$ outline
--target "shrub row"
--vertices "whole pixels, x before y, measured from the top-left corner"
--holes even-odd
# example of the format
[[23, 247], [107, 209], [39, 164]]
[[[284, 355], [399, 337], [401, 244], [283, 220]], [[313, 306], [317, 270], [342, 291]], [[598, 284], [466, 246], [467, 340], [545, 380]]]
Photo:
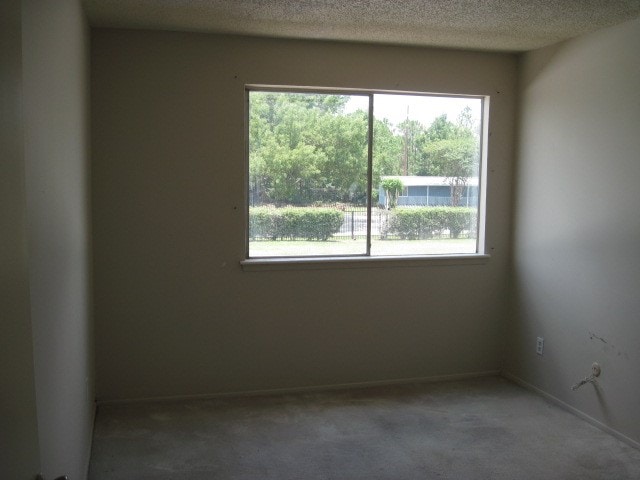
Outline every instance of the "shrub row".
[[393, 235], [398, 236], [402, 239], [426, 239], [441, 235], [444, 230], [448, 230], [451, 238], [458, 238], [463, 231], [468, 231], [470, 235], [474, 235], [477, 230], [477, 212], [476, 208], [460, 207], [400, 207], [389, 212], [388, 220], [382, 231], [383, 236]]
[[249, 213], [249, 235], [251, 239], [268, 239], [272, 240], [285, 239], [328, 240], [333, 234], [338, 232], [343, 222], [343, 212], [337, 209], [327, 208], [288, 207], [280, 208], [257, 207], [251, 207]]

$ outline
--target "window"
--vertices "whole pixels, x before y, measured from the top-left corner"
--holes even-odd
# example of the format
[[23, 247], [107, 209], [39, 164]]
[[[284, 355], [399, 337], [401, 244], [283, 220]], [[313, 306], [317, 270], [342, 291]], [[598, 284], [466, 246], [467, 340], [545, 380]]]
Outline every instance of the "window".
[[298, 257], [452, 255], [479, 253], [482, 184], [483, 97], [418, 94], [281, 89], [251, 86], [247, 89], [248, 215], [247, 258]]

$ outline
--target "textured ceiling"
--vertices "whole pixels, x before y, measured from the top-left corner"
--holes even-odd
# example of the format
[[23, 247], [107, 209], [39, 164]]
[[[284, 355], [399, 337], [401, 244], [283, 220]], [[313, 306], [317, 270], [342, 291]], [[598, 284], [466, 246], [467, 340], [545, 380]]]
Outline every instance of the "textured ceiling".
[[640, 0], [368, 0], [83, 0], [91, 25], [104, 27], [139, 28], [224, 33], [292, 38], [302, 38], [506, 51], [524, 51], [540, 47], [640, 16]]

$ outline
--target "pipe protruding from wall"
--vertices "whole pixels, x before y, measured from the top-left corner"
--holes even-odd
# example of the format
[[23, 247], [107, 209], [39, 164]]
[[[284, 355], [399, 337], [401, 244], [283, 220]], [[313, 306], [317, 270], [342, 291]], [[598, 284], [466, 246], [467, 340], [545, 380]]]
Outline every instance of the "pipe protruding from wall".
[[596, 361], [591, 366], [592, 374], [586, 377], [582, 380], [571, 387], [572, 390], [576, 390], [587, 383], [596, 383], [596, 378], [600, 376], [601, 372], [601, 367]]

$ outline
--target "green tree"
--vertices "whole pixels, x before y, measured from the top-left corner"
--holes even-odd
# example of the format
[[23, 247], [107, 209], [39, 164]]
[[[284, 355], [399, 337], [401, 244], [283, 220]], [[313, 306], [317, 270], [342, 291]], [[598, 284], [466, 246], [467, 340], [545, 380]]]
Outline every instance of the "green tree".
[[382, 176], [402, 175], [401, 166], [402, 144], [401, 137], [394, 134], [393, 127], [388, 119], [380, 120], [374, 118], [373, 139], [373, 185], [379, 185]]
[[447, 114], [443, 114], [434, 119], [434, 120], [426, 132], [426, 140], [429, 142], [433, 142], [453, 138], [457, 136], [458, 132], [457, 126], [447, 119]]
[[325, 161], [321, 166], [323, 187], [335, 192], [336, 199], [345, 202], [359, 203], [364, 204], [366, 199], [367, 179], [367, 160], [368, 124], [366, 112], [358, 111], [347, 115], [325, 115], [320, 117], [314, 127], [310, 129], [316, 137], [314, 144], [325, 153]]
[[433, 153], [434, 144], [445, 140], [449, 140], [457, 137], [459, 130], [456, 125], [449, 121], [445, 113], [435, 119], [419, 138], [418, 143], [419, 152], [415, 157], [411, 171], [411, 175], [426, 176], [446, 176], [442, 169], [442, 163], [435, 160]]
[[367, 117], [365, 112], [343, 113], [349, 96], [297, 93], [250, 92], [249, 121], [250, 192], [253, 204], [276, 203], [308, 204], [318, 201], [336, 200], [365, 202], [367, 180]]
[[460, 136], [460, 137], [436, 141], [429, 144], [425, 147], [425, 151], [431, 162], [435, 170], [439, 171], [439, 175], [447, 177], [449, 185], [451, 186], [452, 206], [459, 206], [462, 195], [470, 177], [477, 173], [478, 162], [476, 161], [477, 143], [472, 136]]
[[[335, 201], [365, 204], [367, 185], [368, 113], [364, 111], [344, 113], [350, 96], [300, 93], [251, 92], [249, 114], [249, 184], [252, 204], [278, 203], [306, 204]], [[479, 161], [479, 131], [470, 108], [465, 108], [458, 117], [456, 123], [449, 121], [446, 115], [438, 116], [427, 129], [419, 121], [407, 119], [395, 127], [388, 120], [373, 119], [373, 185], [379, 185], [382, 176], [414, 175], [447, 177], [452, 188], [453, 205], [458, 205], [469, 177], [476, 174]]]
[[450, 186], [453, 206], [459, 206], [463, 194], [469, 178], [477, 174], [479, 163], [479, 140], [478, 135], [474, 133], [475, 125], [471, 109], [467, 107], [461, 112], [455, 124], [448, 120], [446, 114], [437, 117], [426, 131], [425, 136], [425, 141], [422, 147], [424, 155], [421, 159], [418, 171], [420, 175], [442, 176], [447, 177]]
[[479, 133], [477, 130], [478, 124], [474, 118], [471, 108], [467, 104], [458, 116], [456, 123], [458, 127], [464, 130], [468, 131], [474, 135], [478, 135]]
[[403, 175], [418, 175], [423, 154], [422, 149], [426, 139], [425, 137], [426, 133], [424, 126], [419, 121], [407, 119], [398, 125], [398, 131], [402, 140], [401, 169]]
[[388, 209], [394, 208], [397, 202], [397, 198], [402, 190], [404, 185], [400, 179], [387, 178], [382, 180], [380, 184], [385, 192], [386, 196], [386, 203], [385, 207]]

